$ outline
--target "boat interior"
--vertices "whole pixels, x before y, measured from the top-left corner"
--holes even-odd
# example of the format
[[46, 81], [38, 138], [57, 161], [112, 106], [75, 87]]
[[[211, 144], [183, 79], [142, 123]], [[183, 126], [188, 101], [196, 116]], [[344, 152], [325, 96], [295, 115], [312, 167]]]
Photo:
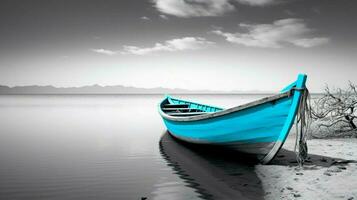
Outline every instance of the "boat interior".
[[171, 97], [167, 97], [161, 104], [161, 108], [163, 112], [171, 116], [180, 117], [184, 117], [201, 115], [219, 111], [223, 110], [222, 108], [196, 103], [183, 100], [177, 99]]
[[[223, 108], [196, 103], [184, 100], [178, 99], [172, 97], [167, 95], [164, 101], [160, 105], [161, 110], [166, 114], [171, 116], [180, 117], [184, 117], [202, 115], [216, 112], [224, 110]], [[270, 103], [275, 104], [275, 101], [279, 100], [279, 99], [287, 97], [291, 97], [294, 91], [293, 89], [297, 84], [297, 80], [287, 86], [282, 90], [281, 90], [279, 94], [268, 97], [263, 98], [249, 103], [238, 106], [234, 108], [226, 109], [229, 110], [233, 110], [235, 111], [255, 106], [266, 103]], [[303, 78], [303, 75], [299, 75], [300, 78]]]
[[275, 95], [267, 97], [231, 108], [227, 109], [196, 103], [184, 100], [173, 98], [169, 96], [161, 103], [160, 107], [163, 112], [168, 115], [176, 117], [185, 117], [201, 115], [218, 112], [223, 110], [228, 111], [225, 113], [233, 112], [244, 109], [267, 103], [274, 105], [280, 99], [287, 98], [291, 98], [292, 92], [290, 89], [289, 91], [285, 92]]

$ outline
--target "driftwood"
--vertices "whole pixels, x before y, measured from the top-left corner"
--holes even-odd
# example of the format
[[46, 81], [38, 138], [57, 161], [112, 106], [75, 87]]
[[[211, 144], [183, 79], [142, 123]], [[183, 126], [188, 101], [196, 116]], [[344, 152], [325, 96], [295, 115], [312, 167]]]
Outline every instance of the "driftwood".
[[351, 82], [349, 82], [347, 89], [343, 89], [339, 88], [331, 90], [328, 86], [326, 86], [324, 95], [320, 98], [316, 100], [312, 110], [312, 115], [313, 119], [320, 120], [319, 127], [323, 127], [334, 130], [340, 132], [348, 131], [357, 130], [357, 85]]

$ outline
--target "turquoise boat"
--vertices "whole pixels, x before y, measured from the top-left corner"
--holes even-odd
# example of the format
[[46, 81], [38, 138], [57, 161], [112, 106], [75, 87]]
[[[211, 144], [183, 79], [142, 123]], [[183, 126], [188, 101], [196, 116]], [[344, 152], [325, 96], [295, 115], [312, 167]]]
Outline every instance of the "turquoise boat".
[[190, 143], [211, 145], [216, 146], [223, 146], [234, 149], [241, 152], [255, 155], [263, 164], [269, 163], [275, 156], [283, 145], [289, 133], [297, 114], [304, 109], [303, 103], [304, 97], [307, 90], [305, 85], [307, 77], [305, 74], [299, 74], [296, 81], [281, 90], [279, 94], [261, 99], [242, 105], [231, 108], [225, 109], [213, 106], [197, 103], [168, 96], [159, 104], [159, 112], [170, 134], [176, 138]]

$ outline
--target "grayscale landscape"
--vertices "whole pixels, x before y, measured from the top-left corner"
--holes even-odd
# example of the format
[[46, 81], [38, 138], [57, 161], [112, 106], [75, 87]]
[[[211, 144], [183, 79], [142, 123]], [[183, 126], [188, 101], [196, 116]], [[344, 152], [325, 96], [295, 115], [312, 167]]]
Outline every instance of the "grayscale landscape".
[[[357, 49], [356, 2], [351, 0], [330, 1], [322, 0], [75, 0], [1, 0], [0, 5], [0, 200], [15, 200], [119, 199], [128, 200], [208, 199], [289, 200], [357, 200], [357, 195]], [[299, 74], [307, 74], [306, 88], [291, 87], [287, 98], [301, 91], [306, 102], [299, 101], [299, 109], [295, 114], [305, 122], [308, 154], [303, 165], [296, 149], [297, 139], [303, 133], [297, 132], [295, 122], [283, 146], [269, 164], [261, 164], [255, 157], [227, 148], [192, 144], [173, 137], [163, 120], [161, 103], [167, 95], [225, 109], [243, 105], [284, 92], [284, 88], [296, 80]], [[174, 114], [187, 114], [177, 109]], [[270, 123], [276, 123], [279, 118], [273, 118]], [[259, 129], [259, 122], [253, 129]]]

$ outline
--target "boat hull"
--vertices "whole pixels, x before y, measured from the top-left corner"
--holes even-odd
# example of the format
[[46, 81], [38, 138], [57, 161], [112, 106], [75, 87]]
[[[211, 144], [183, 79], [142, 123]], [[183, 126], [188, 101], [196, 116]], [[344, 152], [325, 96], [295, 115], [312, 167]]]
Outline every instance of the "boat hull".
[[[257, 155], [264, 165], [273, 159], [282, 146], [287, 137], [294, 122], [299, 107], [303, 87], [305, 89], [306, 75], [299, 75], [298, 79], [294, 83], [283, 89], [280, 96], [260, 100], [249, 104], [228, 109], [191, 117], [173, 117], [163, 111], [163, 109], [168, 102], [175, 105], [188, 103], [192, 106], [191, 102], [180, 100], [173, 102], [169, 97], [160, 104], [159, 111], [170, 134], [179, 139], [188, 142], [198, 144], [206, 144], [224, 146], [235, 149], [241, 152]], [[210, 106], [204, 106], [205, 109]]]
[[227, 142], [217, 143], [213, 142], [211, 143], [193, 142], [184, 138], [178, 136], [170, 132], [169, 133], [169, 134], [178, 139], [186, 142], [198, 144], [210, 145], [213, 147], [217, 147], [221, 148], [222, 147], [227, 148], [248, 154], [251, 154], [255, 156], [260, 160], [272, 150], [274, 146], [281, 143], [280, 141], [272, 142], [235, 142]]
[[265, 155], [270, 151], [276, 142], [280, 142], [284, 138], [279, 138], [282, 129], [288, 116], [292, 102], [292, 97], [288, 97], [277, 101], [273, 103], [268, 103], [242, 111], [235, 112], [222, 116], [210, 119], [206, 119], [198, 121], [185, 122], [175, 121], [164, 119], [164, 122], [169, 132], [176, 138], [192, 143], [204, 144], [221, 145], [238, 150], [242, 152], [260, 155]]

